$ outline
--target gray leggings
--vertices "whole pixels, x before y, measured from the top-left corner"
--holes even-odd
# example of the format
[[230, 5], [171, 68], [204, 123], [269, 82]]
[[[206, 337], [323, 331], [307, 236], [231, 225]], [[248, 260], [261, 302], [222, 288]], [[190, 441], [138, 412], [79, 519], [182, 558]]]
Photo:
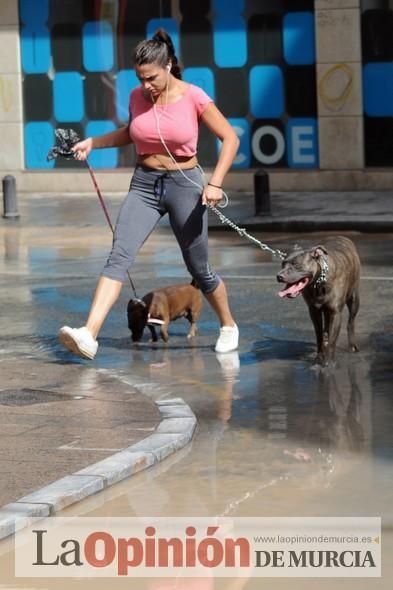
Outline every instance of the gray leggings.
[[[184, 261], [189, 272], [204, 293], [209, 293], [215, 290], [221, 279], [210, 268], [208, 261], [208, 229], [207, 210], [201, 199], [201, 189], [186, 180], [179, 171], [163, 171], [137, 166], [132, 178], [129, 192], [120, 209], [115, 229], [112, 249], [101, 275], [119, 281], [124, 281], [127, 272], [141, 247], [163, 215], [168, 212], [171, 226], [181, 249]], [[198, 167], [184, 171], [189, 178], [203, 187], [203, 177]]]

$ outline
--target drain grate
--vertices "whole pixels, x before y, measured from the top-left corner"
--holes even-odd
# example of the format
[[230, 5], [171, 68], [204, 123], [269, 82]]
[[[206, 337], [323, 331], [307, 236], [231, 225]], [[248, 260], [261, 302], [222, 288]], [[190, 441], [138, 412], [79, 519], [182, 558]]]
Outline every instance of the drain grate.
[[60, 394], [50, 391], [37, 389], [23, 388], [21, 389], [14, 389], [0, 390], [0, 405], [11, 406], [25, 406], [44, 403], [63, 401], [72, 399], [72, 397], [64, 394]]

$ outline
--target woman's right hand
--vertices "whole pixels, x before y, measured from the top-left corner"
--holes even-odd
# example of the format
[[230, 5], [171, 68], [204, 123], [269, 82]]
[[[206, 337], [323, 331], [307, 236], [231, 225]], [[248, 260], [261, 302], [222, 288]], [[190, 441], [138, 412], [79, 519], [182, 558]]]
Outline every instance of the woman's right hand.
[[90, 137], [77, 143], [72, 147], [72, 151], [73, 151], [75, 155], [75, 159], [82, 161], [86, 160], [88, 156], [93, 148], [93, 139]]

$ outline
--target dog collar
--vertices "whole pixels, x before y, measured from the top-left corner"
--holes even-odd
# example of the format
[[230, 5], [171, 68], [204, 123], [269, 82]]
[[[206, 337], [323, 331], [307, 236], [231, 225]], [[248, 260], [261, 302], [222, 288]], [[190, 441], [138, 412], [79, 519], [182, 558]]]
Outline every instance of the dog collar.
[[165, 323], [162, 319], [151, 317], [148, 313], [147, 324], [156, 325], [164, 325]]
[[130, 301], [135, 304], [139, 304], [143, 306], [144, 307], [146, 307], [146, 303], [143, 300], [138, 298], [135, 298]]
[[314, 288], [316, 288], [325, 283], [326, 283], [329, 269], [328, 264], [328, 263], [325, 257], [321, 255], [318, 261], [321, 271], [319, 275], [314, 284]]

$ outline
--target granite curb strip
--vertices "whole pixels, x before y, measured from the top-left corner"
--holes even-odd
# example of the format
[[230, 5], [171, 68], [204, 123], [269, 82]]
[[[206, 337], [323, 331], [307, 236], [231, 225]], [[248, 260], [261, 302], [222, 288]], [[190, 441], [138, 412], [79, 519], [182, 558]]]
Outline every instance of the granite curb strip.
[[58, 480], [44, 487], [0, 508], [0, 540], [13, 534], [32, 523], [33, 519], [54, 516], [61, 510], [126, 478], [158, 463], [171, 454], [187, 445], [192, 440], [197, 424], [196, 417], [188, 405], [180, 398], [155, 401], [161, 415], [161, 421], [153, 434], [105, 459]]

